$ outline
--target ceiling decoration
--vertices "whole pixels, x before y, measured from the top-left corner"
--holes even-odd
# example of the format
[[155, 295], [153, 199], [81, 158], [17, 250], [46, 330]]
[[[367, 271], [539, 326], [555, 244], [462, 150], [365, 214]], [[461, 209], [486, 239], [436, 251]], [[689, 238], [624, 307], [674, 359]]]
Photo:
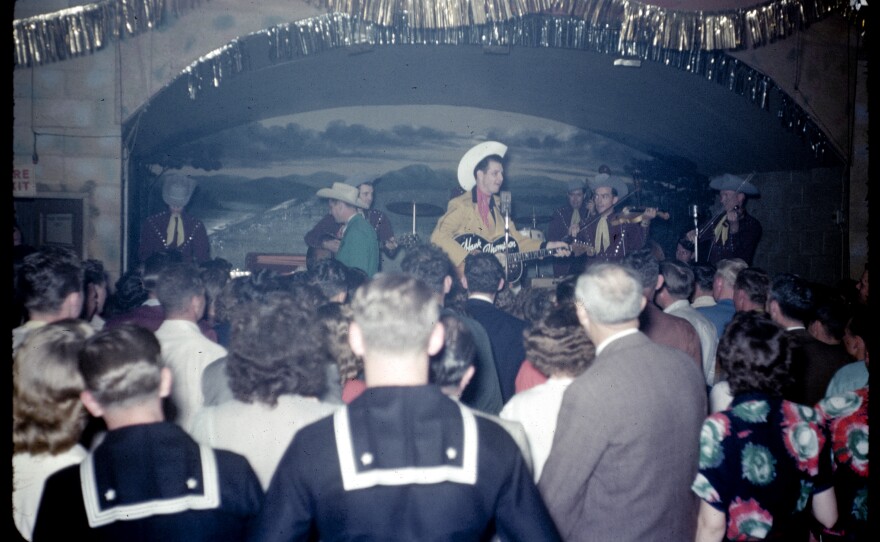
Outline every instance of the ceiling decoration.
[[[581, 39], [612, 48], [606, 52], [636, 56], [662, 56], [664, 51], [693, 52], [737, 49], [746, 46], [757, 47], [788, 36], [798, 29], [833, 12], [851, 9], [849, 0], [773, 0], [744, 7], [752, 0], [684, 1], [690, 9], [677, 9], [626, 0], [492, 0], [476, 3], [471, 0], [307, 0], [332, 12], [346, 14], [357, 20], [403, 31], [414, 40], [435, 36], [438, 31], [448, 34], [467, 34], [488, 24], [497, 30], [494, 41], [504, 42], [515, 39], [504, 32], [507, 25], [534, 16], [550, 17], [562, 24], [582, 29]], [[162, 25], [165, 21], [210, 0], [105, 0], [94, 3], [13, 21], [14, 59], [16, 66], [31, 66], [60, 61], [100, 51], [111, 41], [137, 35]]]

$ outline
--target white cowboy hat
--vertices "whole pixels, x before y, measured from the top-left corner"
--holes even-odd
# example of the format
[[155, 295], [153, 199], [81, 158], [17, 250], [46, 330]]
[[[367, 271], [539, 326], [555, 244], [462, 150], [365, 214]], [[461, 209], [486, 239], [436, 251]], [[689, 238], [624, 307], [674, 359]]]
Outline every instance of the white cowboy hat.
[[589, 188], [595, 193], [596, 189], [603, 187], [608, 187], [614, 189], [617, 193], [617, 197], [621, 197], [626, 196], [629, 192], [629, 187], [622, 178], [604, 173], [602, 173], [595, 176], [588, 181]]
[[182, 208], [186, 206], [190, 199], [198, 182], [191, 177], [182, 174], [174, 173], [170, 173], [165, 175], [162, 192], [163, 201], [169, 206]]
[[465, 191], [469, 191], [474, 187], [476, 183], [474, 170], [479, 162], [485, 158], [492, 155], [496, 155], [503, 158], [507, 150], [507, 146], [499, 142], [493, 141], [486, 141], [475, 146], [466, 152], [459, 162], [457, 174], [459, 184]]
[[318, 197], [338, 200], [359, 208], [367, 208], [358, 200], [359, 192], [358, 188], [344, 183], [334, 182], [331, 188], [322, 188], [317, 193]]
[[732, 174], [727, 173], [711, 179], [710, 187], [718, 191], [729, 190], [742, 193], [747, 195], [754, 196], [759, 195], [759, 190], [748, 180]]

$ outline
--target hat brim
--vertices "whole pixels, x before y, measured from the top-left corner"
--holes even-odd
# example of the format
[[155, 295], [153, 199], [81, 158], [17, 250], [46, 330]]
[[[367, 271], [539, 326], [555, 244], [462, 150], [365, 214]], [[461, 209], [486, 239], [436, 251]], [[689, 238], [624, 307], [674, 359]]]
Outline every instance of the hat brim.
[[493, 141], [486, 141], [475, 146], [468, 150], [462, 158], [459, 163], [457, 174], [459, 184], [465, 191], [469, 191], [474, 187], [476, 183], [474, 171], [478, 163], [488, 156], [496, 155], [503, 158], [507, 151], [507, 146], [499, 142]]
[[610, 187], [616, 191], [619, 198], [629, 194], [629, 186], [619, 177], [606, 174], [599, 174], [589, 180], [587, 184], [591, 191], [595, 193], [596, 189], [602, 187]]
[[715, 190], [722, 191], [728, 190], [745, 194], [751, 196], [756, 196], [760, 194], [759, 190], [750, 182], [746, 179], [730, 174], [726, 174], [713, 178], [710, 182], [710, 187]]
[[320, 198], [332, 199], [344, 202], [358, 208], [365, 209], [366, 207], [357, 199], [351, 200], [348, 194], [345, 194], [331, 188], [323, 188], [318, 191], [316, 195]]

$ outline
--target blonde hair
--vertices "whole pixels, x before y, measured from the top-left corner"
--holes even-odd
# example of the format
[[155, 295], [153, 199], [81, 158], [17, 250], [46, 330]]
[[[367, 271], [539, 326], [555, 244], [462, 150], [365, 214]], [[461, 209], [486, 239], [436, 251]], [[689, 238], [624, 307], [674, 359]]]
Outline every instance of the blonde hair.
[[49, 454], [55, 455], [70, 449], [78, 442], [86, 421], [86, 413], [80, 399], [84, 384], [78, 368], [78, 355], [84, 341], [94, 333], [93, 329], [81, 319], [66, 319], [31, 331], [16, 352], [13, 367], [13, 435], [14, 453]]

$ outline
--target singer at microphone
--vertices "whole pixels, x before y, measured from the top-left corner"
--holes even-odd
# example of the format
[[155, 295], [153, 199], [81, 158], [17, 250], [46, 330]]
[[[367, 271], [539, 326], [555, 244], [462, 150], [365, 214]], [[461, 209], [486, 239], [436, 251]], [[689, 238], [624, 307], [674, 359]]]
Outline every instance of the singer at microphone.
[[459, 163], [457, 173], [459, 184], [466, 192], [448, 202], [447, 211], [439, 220], [431, 236], [431, 242], [444, 250], [463, 277], [463, 263], [470, 250], [462, 246], [456, 239], [465, 234], [475, 235], [490, 243], [507, 235], [516, 242], [520, 253], [544, 248], [557, 250], [554, 256], [569, 256], [568, 244], [564, 242], [544, 242], [524, 236], [519, 232], [509, 215], [508, 201], [504, 203], [505, 211], [501, 211], [502, 199], [508, 200], [508, 196], [503, 193], [499, 196], [504, 179], [504, 158], [508, 147], [500, 142], [488, 141], [474, 146], [464, 154]]

